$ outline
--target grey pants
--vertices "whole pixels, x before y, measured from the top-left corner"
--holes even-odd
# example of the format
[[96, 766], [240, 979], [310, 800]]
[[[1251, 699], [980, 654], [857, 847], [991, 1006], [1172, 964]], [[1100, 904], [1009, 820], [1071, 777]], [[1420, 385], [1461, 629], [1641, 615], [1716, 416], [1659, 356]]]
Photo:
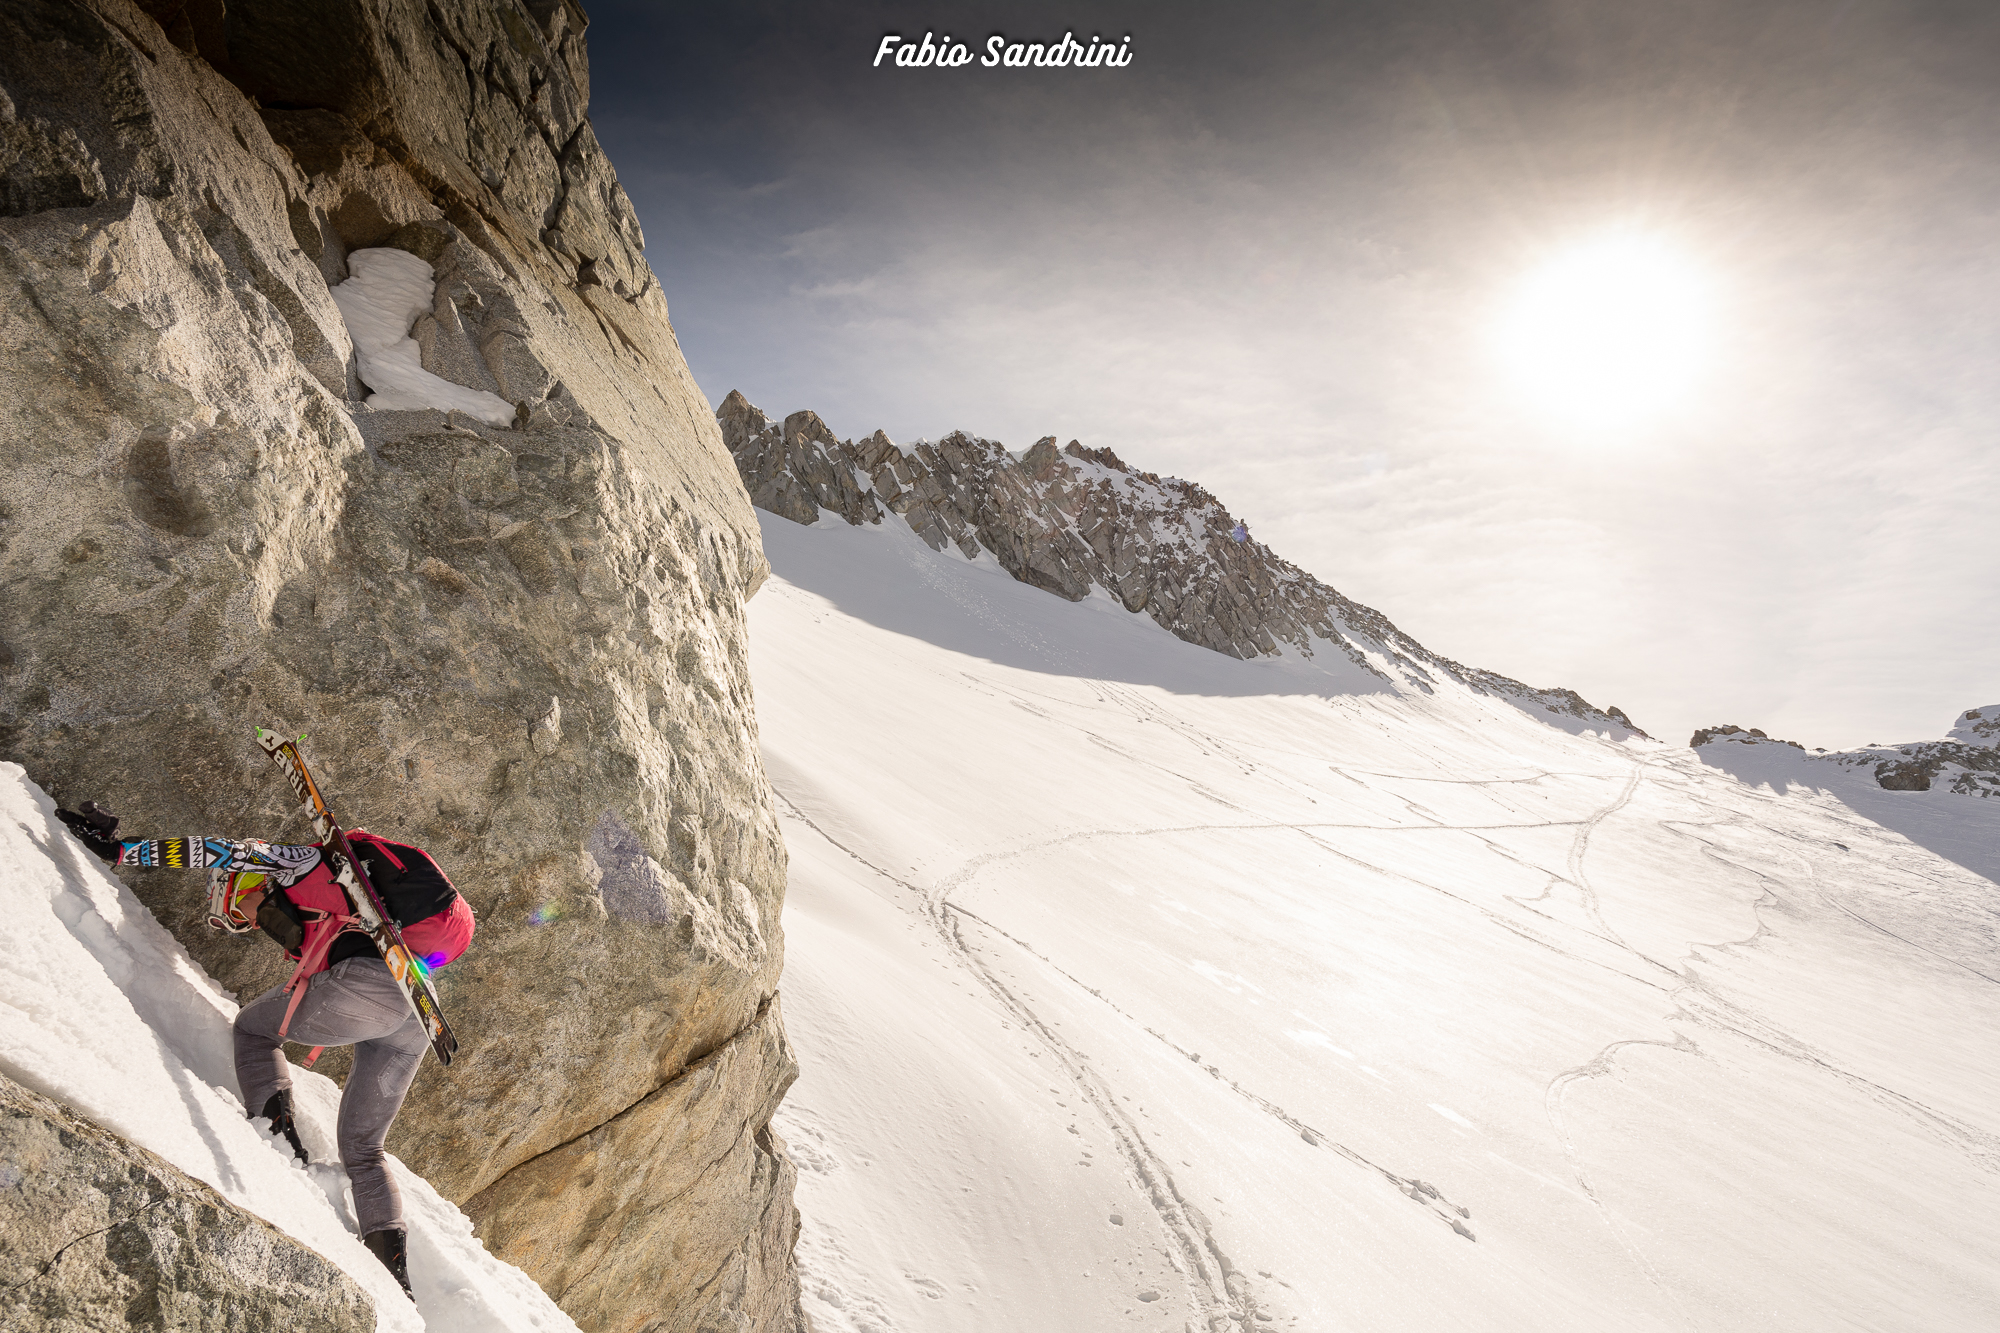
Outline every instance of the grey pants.
[[[354, 1046], [353, 1062], [341, 1100], [337, 1131], [338, 1147], [352, 1187], [360, 1235], [384, 1229], [405, 1229], [400, 1193], [385, 1167], [384, 1140], [413, 1080], [428, 1042], [422, 1025], [382, 960], [373, 954], [344, 959], [311, 979], [284, 1039], [311, 1046]], [[234, 1025], [234, 1058], [246, 1109], [256, 1116], [275, 1092], [291, 1087], [290, 1065], [283, 1053], [278, 1033], [291, 997], [279, 986], [240, 1010]]]

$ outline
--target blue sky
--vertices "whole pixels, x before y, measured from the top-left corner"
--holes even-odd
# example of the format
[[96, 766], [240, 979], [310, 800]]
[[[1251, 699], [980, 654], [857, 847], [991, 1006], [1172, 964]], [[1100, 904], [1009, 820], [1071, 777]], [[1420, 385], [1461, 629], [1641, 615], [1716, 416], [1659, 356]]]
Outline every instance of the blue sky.
[[[591, 6], [592, 117], [635, 203], [691, 369], [713, 403], [735, 387], [773, 414], [813, 407], [844, 437], [883, 428], [900, 441], [962, 428], [1020, 448], [1049, 433], [1204, 483], [1273, 548], [1449, 656], [1621, 707], [1665, 740], [1728, 721], [1827, 747], [1938, 736], [1961, 709], [2000, 701], [1994, 423], [2000, 404], [2000, 96], [1993, 83], [2000, 17], [1984, 6], [1903, 4], [1407, 3], [1392, 5]], [[1496, 364], [1493, 329], [1525, 275], [1610, 231], [1641, 232], [1674, 249], [1713, 295], [1700, 385], [1661, 411], [1584, 427], [1528, 402]], [[1124, 70], [871, 68], [883, 33], [1132, 39]]]

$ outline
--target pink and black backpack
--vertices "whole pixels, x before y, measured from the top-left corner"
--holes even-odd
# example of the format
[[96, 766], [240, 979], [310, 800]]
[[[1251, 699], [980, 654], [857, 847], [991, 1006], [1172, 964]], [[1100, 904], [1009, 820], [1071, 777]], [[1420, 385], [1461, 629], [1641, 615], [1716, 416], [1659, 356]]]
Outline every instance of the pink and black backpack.
[[[432, 858], [420, 847], [388, 841], [362, 829], [348, 831], [349, 843], [398, 927], [409, 950], [432, 972], [462, 956], [476, 930], [472, 910]], [[296, 883], [280, 891], [302, 938], [286, 953], [296, 960], [317, 962], [307, 973], [308, 977], [333, 963], [372, 950], [368, 937], [352, 924], [351, 907], [326, 860]]]

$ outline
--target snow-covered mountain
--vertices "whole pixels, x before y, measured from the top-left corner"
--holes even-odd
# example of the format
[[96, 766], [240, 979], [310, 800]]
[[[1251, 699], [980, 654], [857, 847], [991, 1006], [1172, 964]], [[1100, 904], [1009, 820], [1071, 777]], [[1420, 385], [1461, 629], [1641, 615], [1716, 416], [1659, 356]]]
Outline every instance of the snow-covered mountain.
[[[813, 523], [761, 515], [773, 577], [751, 606], [752, 661], [764, 758], [780, 796], [790, 860], [786, 1005], [803, 1072], [777, 1121], [800, 1167], [801, 1279], [819, 1333], [1146, 1329], [1983, 1330], [2000, 1307], [2000, 1062], [1999, 802], [1880, 787], [1872, 773], [1780, 745], [1669, 747], [1597, 718], [1535, 708], [1341, 621], [1359, 652], [1209, 652], [1092, 584], [1074, 603], [1025, 582], [1005, 543], [927, 542], [919, 522]], [[822, 440], [808, 457], [846, 461]]]
[[809, 525], [824, 507], [854, 526], [897, 516], [934, 551], [954, 547], [968, 559], [989, 552], [1016, 579], [1075, 602], [1097, 594], [1148, 616], [1180, 639], [1238, 657], [1344, 655], [1356, 668], [1400, 689], [1429, 690], [1447, 682], [1542, 712], [1644, 735], [1618, 708], [1597, 709], [1569, 689], [1540, 689], [1439, 656], [1403, 633], [1381, 613], [1352, 601], [1255, 540], [1209, 492], [1193, 482], [1132, 469], [1107, 448], [1086, 449], [1076, 440], [1059, 450], [1052, 435], [1016, 457], [997, 442], [960, 431], [904, 449], [879, 430], [859, 444], [838, 439], [814, 411], [794, 412], [778, 424], [733, 390], [716, 411], [721, 431], [757, 507]]

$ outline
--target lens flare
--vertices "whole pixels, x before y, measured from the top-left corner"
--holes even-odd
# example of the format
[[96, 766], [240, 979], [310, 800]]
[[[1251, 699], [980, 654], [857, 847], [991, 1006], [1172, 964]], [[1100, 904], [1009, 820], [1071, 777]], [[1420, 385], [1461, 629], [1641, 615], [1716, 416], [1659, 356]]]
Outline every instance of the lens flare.
[[1579, 424], [1606, 425], [1642, 422], [1688, 404], [1709, 364], [1714, 335], [1714, 292], [1707, 274], [1674, 247], [1656, 236], [1621, 232], [1569, 249], [1531, 272], [1520, 284], [1495, 328], [1495, 351], [1512, 387], [1544, 412]]

